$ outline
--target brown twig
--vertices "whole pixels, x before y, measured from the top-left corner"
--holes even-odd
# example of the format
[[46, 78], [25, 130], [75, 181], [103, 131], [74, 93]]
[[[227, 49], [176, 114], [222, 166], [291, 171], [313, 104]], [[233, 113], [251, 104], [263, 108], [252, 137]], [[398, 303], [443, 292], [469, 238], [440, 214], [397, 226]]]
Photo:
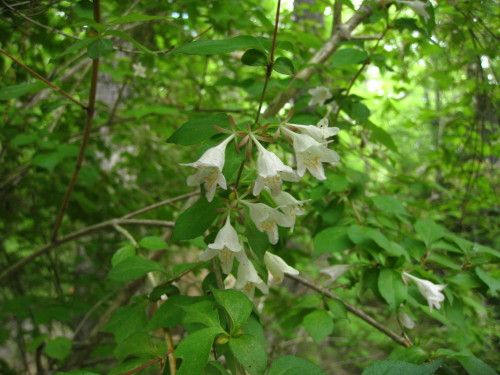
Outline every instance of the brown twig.
[[79, 105], [83, 110], [88, 110], [88, 107], [76, 99], [68, 93], [47, 79], [36, 72], [6, 51], [0, 48], [0, 53], [8, 57], [33, 75], [51, 87], [60, 93], [65, 97], [71, 101]]
[[323, 46], [308, 62], [305, 68], [298, 72], [296, 74], [287, 89], [273, 100], [262, 116], [266, 118], [271, 117], [278, 113], [281, 108], [297, 93], [298, 89], [293, 87], [292, 86], [294, 81], [298, 79], [306, 81], [317, 71], [319, 66], [325, 62], [338, 48], [340, 42], [350, 38], [352, 31], [367, 18], [373, 13], [374, 6], [371, 2], [365, 1], [356, 12], [343, 26], [339, 31], [335, 32], [332, 36]]
[[[52, 243], [57, 240], [58, 233], [70, 199], [72, 193], [79, 175], [80, 170], [82, 166], [90, 136], [95, 109], [96, 95], [97, 91], [99, 64], [99, 58], [97, 58], [92, 60], [92, 72], [91, 85], [89, 95], [89, 102], [85, 112], [87, 112], [86, 121], [82, 143], [73, 173], [72, 177], [68, 186], [56, 219], [56, 222], [52, 231], [51, 237]], [[100, 21], [100, 0], [94, 0], [93, 4], [94, 14], [94, 20], [99, 23]]]
[[269, 80], [271, 76], [273, 68], [274, 62], [274, 53], [277, 35], [277, 32], [279, 24], [279, 20], [280, 8], [281, 0], [278, 0], [275, 20], [275, 24], [272, 41], [270, 54], [270, 58], [269, 62], [266, 67], [266, 73], [264, 85], [261, 96], [257, 113], [255, 121], [255, 124], [258, 124], [259, 119], [263, 103]]
[[60, 246], [61, 245], [93, 232], [116, 225], [153, 226], [173, 227], [174, 223], [169, 221], [125, 219], [114, 219], [90, 226], [74, 232], [51, 243], [47, 244], [25, 258], [19, 261], [5, 270], [0, 275], [0, 283], [25, 266], [41, 256]]
[[301, 277], [293, 275], [286, 274], [287, 277], [292, 279], [330, 298], [338, 300], [342, 302], [348, 311], [357, 316], [375, 328], [389, 337], [394, 341], [399, 344], [403, 346], [408, 347], [413, 346], [411, 342], [405, 338], [400, 336], [388, 328], [381, 324], [361, 310], [356, 307], [351, 305], [340, 297], [334, 294], [328, 290], [320, 287], [313, 283]]

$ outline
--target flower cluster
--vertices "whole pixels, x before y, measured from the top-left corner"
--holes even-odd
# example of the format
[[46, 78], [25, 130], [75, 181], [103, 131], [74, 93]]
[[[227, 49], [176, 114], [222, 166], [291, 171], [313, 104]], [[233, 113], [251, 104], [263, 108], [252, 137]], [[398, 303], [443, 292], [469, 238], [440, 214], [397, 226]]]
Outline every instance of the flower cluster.
[[[283, 181], [294, 182], [298, 181], [309, 171], [312, 176], [320, 180], [326, 179], [324, 163], [336, 164], [339, 160], [338, 153], [328, 148], [330, 138], [339, 133], [338, 128], [328, 126], [328, 119], [323, 119], [315, 125], [304, 125], [284, 123], [279, 125], [274, 137], [280, 135], [293, 145], [296, 163], [296, 170], [283, 162], [278, 155], [264, 146], [261, 142], [271, 142], [272, 139], [262, 134], [266, 126], [255, 132], [249, 131], [243, 134], [235, 131], [219, 144], [209, 149], [195, 162], [181, 165], [193, 167], [196, 171], [186, 179], [189, 186], [203, 185], [207, 201], [213, 201], [217, 188], [227, 189], [228, 185], [223, 174], [226, 146], [239, 135], [243, 138], [239, 144], [235, 142], [237, 147], [247, 143], [247, 166], [255, 166], [256, 177], [249, 189], [240, 197], [235, 186], [235, 194], [230, 195], [227, 205], [228, 209], [225, 224], [219, 231], [215, 239], [199, 257], [203, 262], [218, 256], [224, 274], [230, 274], [233, 270], [234, 258], [239, 262], [235, 287], [253, 298], [256, 287], [264, 293], [268, 291], [266, 280], [262, 280], [245, 250], [247, 241], [241, 241], [236, 230], [231, 224], [231, 215], [243, 213], [242, 207], [259, 232], [266, 233], [270, 244], [276, 245], [279, 240], [279, 227], [285, 227], [293, 231], [297, 216], [304, 214], [303, 201], [297, 199], [283, 189]], [[287, 265], [283, 259], [266, 251], [263, 261], [273, 281], [278, 283], [282, 281], [285, 274], [298, 274], [297, 270]], [[256, 162], [252, 162], [250, 149], [253, 144], [256, 150]], [[320, 90], [323, 96], [317, 102], [323, 102], [330, 97]], [[254, 199], [243, 199], [252, 191]], [[260, 196], [265, 192], [265, 200]]]

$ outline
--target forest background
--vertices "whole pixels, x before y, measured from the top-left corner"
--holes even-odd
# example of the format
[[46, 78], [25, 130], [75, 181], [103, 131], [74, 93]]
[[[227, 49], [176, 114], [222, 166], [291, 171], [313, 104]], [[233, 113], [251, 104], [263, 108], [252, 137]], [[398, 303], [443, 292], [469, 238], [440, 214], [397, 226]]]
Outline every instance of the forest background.
[[[498, 142], [498, 45], [500, 21], [499, 1], [288, 0], [284, 1], [189, 0], [177, 1], [1, 1], [0, 6], [0, 69], [2, 73], [0, 92], [0, 374], [19, 374], [245, 374], [495, 374], [499, 369], [499, 321]], [[266, 188], [257, 198], [250, 192], [261, 172], [256, 162], [260, 143], [294, 168], [300, 162], [298, 149], [285, 136], [301, 137], [301, 128], [289, 124], [310, 125], [336, 136], [333, 142], [321, 145], [337, 152], [340, 161], [324, 160], [325, 180], [306, 172], [300, 181], [284, 182], [282, 187], [300, 201], [292, 208], [297, 216], [294, 229], [279, 227], [279, 241], [269, 238], [241, 199], [259, 199], [281, 215], [283, 208]], [[255, 273], [240, 290], [261, 286], [252, 299], [230, 288], [243, 274], [244, 260], [237, 260], [232, 271], [222, 273], [218, 259], [200, 261], [200, 255], [215, 239], [228, 213]], [[194, 169], [181, 163], [191, 163], [234, 132], [225, 154], [224, 174], [228, 189], [218, 188], [211, 200], [208, 191], [185, 184]], [[280, 257], [278, 275], [268, 281], [268, 251]], [[278, 285], [280, 271], [290, 274]]]

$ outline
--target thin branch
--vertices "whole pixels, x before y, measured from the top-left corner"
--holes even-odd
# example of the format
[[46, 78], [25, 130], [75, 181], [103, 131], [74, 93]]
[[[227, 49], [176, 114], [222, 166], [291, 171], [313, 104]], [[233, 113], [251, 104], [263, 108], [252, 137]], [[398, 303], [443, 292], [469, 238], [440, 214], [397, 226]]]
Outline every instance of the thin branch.
[[269, 80], [271, 76], [273, 68], [274, 62], [274, 53], [277, 35], [277, 32], [279, 24], [279, 20], [280, 8], [281, 0], [277, 0], [277, 7], [275, 21], [275, 25], [274, 29], [272, 42], [270, 54], [270, 60], [266, 67], [266, 73], [264, 85], [261, 96], [257, 113], [255, 121], [255, 124], [258, 124], [259, 119], [267, 88]]
[[[384, 30], [381, 35], [377, 39], [375, 44], [371, 50], [368, 56], [365, 60], [362, 65], [352, 78], [348, 87], [344, 95], [344, 96], [348, 96], [354, 84], [366, 67], [370, 62], [370, 58], [374, 53], [378, 47], [380, 43], [387, 33], [391, 27], [391, 25], [388, 21]], [[337, 110], [335, 114], [333, 123], [335, 124], [337, 121], [341, 110], [341, 106], [338, 106]], [[399, 10], [393, 20], [396, 20], [398, 15], [400, 11]]]
[[50, 81], [33, 70], [16, 58], [4, 50], [0, 48], [0, 53], [8, 57], [33, 75], [51, 87], [60, 93], [66, 98], [80, 106], [83, 110], [88, 110], [87, 106], [86, 106], [62, 89]]
[[139, 247], [139, 245], [133, 236], [125, 229], [119, 225], [118, 224], [114, 224], [113, 227], [119, 232], [125, 236], [133, 245], [137, 250]]
[[79, 40], [82, 39], [79, 37], [74, 35], [68, 34], [59, 30], [46, 25], [42, 24], [35, 20], [27, 16], [23, 13], [14, 8], [7, 3], [6, 1], [2, 0], [2, 4], [13, 12], [17, 14], [26, 20], [40, 27], [50, 31], [51, 33], [58, 34], [71, 38]]
[[193, 192], [181, 195], [164, 201], [156, 203], [133, 212], [125, 215], [120, 219], [129, 219], [136, 216], [163, 206], [168, 205], [176, 201], [195, 196], [200, 194], [199, 190], [194, 192]]
[[263, 114], [263, 117], [267, 118], [276, 115], [283, 106], [297, 93], [298, 89], [293, 87], [293, 82], [298, 79], [302, 80], [307, 82], [310, 77], [319, 69], [318, 67], [326, 61], [338, 48], [340, 42], [349, 39], [353, 30], [367, 18], [371, 15], [374, 9], [374, 6], [371, 2], [365, 1], [356, 12], [323, 46], [308, 62], [305, 68], [298, 72], [296, 74], [294, 78], [285, 91], [275, 98]]
[[[99, 58], [97, 58], [92, 60], [92, 72], [91, 85], [89, 95], [89, 101], [87, 109], [86, 107], [87, 113], [86, 122], [84, 130], [84, 134], [80, 150], [73, 173], [72, 177], [66, 191], [62, 204], [58, 213], [51, 237], [53, 243], [57, 240], [58, 233], [70, 199], [81, 169], [85, 155], [86, 150], [90, 136], [95, 109], [96, 96], [98, 80], [99, 62]], [[93, 4], [94, 14], [94, 19], [96, 22], [100, 22], [100, 0], [94, 0]]]
[[330, 298], [338, 300], [342, 302], [345, 306], [348, 311], [357, 316], [383, 333], [389, 337], [394, 341], [399, 344], [403, 346], [408, 347], [413, 346], [411, 342], [405, 338], [400, 336], [388, 328], [378, 322], [361, 310], [345, 301], [340, 297], [334, 294], [328, 290], [320, 287], [313, 283], [301, 277], [293, 275], [286, 274], [287, 277], [292, 279]]
[[340, 0], [336, 0], [334, 4], [333, 13], [332, 31], [332, 35], [339, 30], [340, 27], [342, 23], [342, 3]]
[[41, 256], [60, 246], [61, 245], [93, 232], [116, 225], [152, 226], [173, 227], [174, 223], [169, 221], [125, 219], [114, 219], [90, 226], [74, 232], [68, 235], [46, 245], [25, 258], [19, 261], [5, 270], [0, 275], [0, 283], [25, 266]]

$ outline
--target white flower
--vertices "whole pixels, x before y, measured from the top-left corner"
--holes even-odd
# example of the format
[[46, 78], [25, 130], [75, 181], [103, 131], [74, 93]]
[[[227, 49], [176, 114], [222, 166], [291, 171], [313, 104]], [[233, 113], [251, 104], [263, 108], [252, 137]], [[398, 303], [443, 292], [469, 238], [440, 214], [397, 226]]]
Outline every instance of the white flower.
[[320, 180], [325, 180], [326, 178], [322, 163], [324, 162], [335, 163], [339, 161], [339, 155], [334, 151], [329, 149], [324, 145], [313, 138], [306, 134], [298, 134], [291, 131], [284, 127], [282, 129], [293, 138], [293, 146], [296, 154], [297, 162], [297, 173], [301, 178], [304, 174], [306, 169], [315, 177]]
[[[230, 217], [228, 216], [225, 224], [216, 236], [214, 243], [208, 245], [207, 249], [202, 253], [200, 255], [200, 260], [206, 261], [218, 255], [220, 259], [222, 267], [222, 271], [226, 274], [230, 273], [232, 269], [234, 257], [240, 253], [244, 253], [243, 248], [238, 239], [238, 236], [236, 231], [230, 222]], [[239, 258], [240, 262], [241, 258]]]
[[415, 282], [421, 294], [426, 298], [429, 305], [431, 311], [433, 310], [433, 306], [440, 310], [440, 302], [443, 302], [445, 300], [445, 296], [441, 292], [447, 285], [440, 285], [434, 284], [427, 280], [420, 279], [409, 274], [403, 271], [403, 278], [407, 277]]
[[308, 125], [290, 124], [286, 124], [296, 128], [300, 130], [304, 134], [308, 135], [317, 141], [325, 145], [330, 142], [326, 140], [333, 136], [338, 134], [340, 130], [338, 127], [328, 127], [329, 123], [327, 118], [323, 118], [315, 125]]
[[180, 165], [191, 166], [198, 170], [192, 175], [188, 177], [187, 182], [188, 186], [196, 186], [201, 183], [203, 183], [205, 187], [207, 199], [210, 203], [213, 199], [217, 185], [221, 186], [223, 189], [227, 189], [226, 181], [222, 173], [225, 161], [225, 151], [227, 144], [231, 141], [234, 136], [232, 135], [217, 146], [209, 149], [204, 153], [198, 161], [192, 163], [182, 164]]
[[278, 225], [285, 227], [291, 227], [293, 224], [291, 219], [277, 209], [268, 206], [262, 203], [257, 203], [255, 204], [242, 201], [250, 208], [250, 216], [259, 231], [267, 233], [270, 244], [277, 244], [279, 236], [278, 229]]
[[325, 268], [320, 271], [320, 273], [327, 274], [330, 278], [330, 279], [328, 283], [331, 283], [335, 281], [343, 275], [350, 267], [350, 265], [346, 265], [342, 264], [340, 265], [336, 265]]
[[299, 216], [305, 213], [305, 211], [301, 205], [307, 201], [300, 201], [296, 199], [290, 194], [286, 192], [282, 191], [281, 193], [273, 197], [274, 202], [276, 203], [278, 207], [283, 213], [289, 217], [292, 223], [291, 228], [292, 233], [293, 232], [297, 214]]
[[398, 3], [407, 5], [416, 13], [424, 18], [425, 22], [427, 22], [428, 21], [430, 17], [429, 13], [424, 9], [429, 6], [429, 5], [430, 4], [419, 1], [411, 1], [397, 0]]
[[405, 313], [403, 312], [399, 312], [398, 315], [398, 319], [402, 326], [408, 329], [412, 329], [416, 327], [416, 325], [414, 321]]
[[327, 88], [323, 86], [319, 86], [308, 90], [308, 92], [312, 97], [307, 105], [312, 106], [316, 104], [323, 105], [326, 100], [332, 97], [331, 93]]
[[258, 154], [257, 165], [258, 176], [253, 189], [253, 195], [258, 196], [265, 185], [270, 189], [272, 195], [276, 195], [281, 192], [282, 180], [291, 181], [299, 181], [299, 176], [295, 173], [291, 167], [285, 165], [274, 153], [267, 150], [256, 140], [254, 140], [259, 150]]
[[282, 258], [273, 254], [266, 252], [264, 256], [264, 262], [268, 270], [271, 274], [273, 278], [277, 283], [281, 283], [284, 277], [284, 274], [298, 275], [299, 271], [294, 268], [289, 266]]
[[134, 76], [145, 78], [146, 78], [146, 67], [145, 67], [140, 63], [141, 62], [132, 64], [134, 71]]
[[241, 291], [248, 296], [249, 299], [253, 299], [255, 291], [255, 287], [261, 290], [264, 294], [268, 293], [268, 287], [264, 282], [258, 275], [253, 265], [250, 261], [245, 262], [241, 262], [238, 268], [238, 276], [235, 283], [234, 288]]

